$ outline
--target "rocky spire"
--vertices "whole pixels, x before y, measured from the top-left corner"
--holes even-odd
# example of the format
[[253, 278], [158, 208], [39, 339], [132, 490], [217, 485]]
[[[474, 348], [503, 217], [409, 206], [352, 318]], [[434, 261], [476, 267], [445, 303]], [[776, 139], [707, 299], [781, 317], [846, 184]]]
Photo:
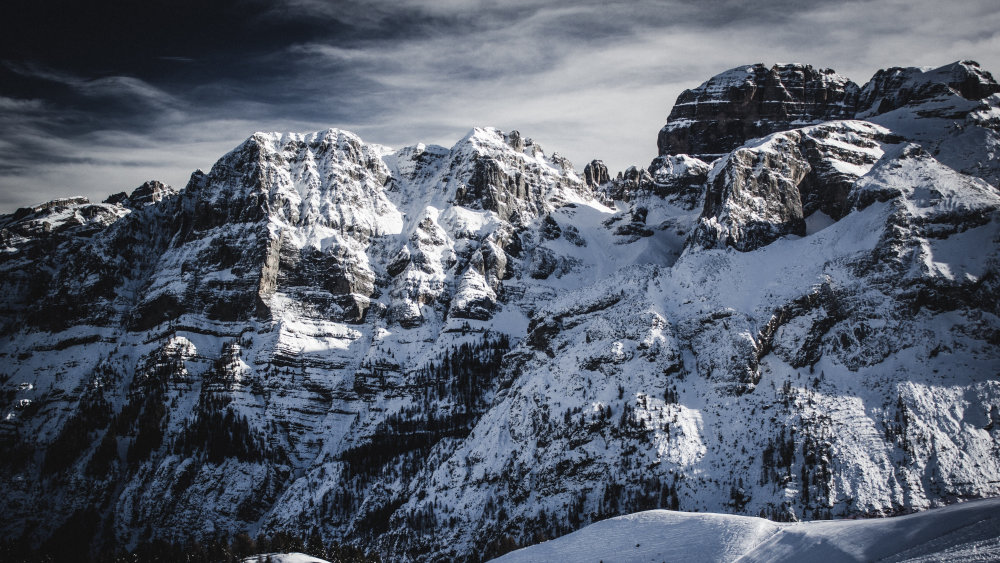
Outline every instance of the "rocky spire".
[[610, 176], [606, 165], [600, 160], [593, 160], [585, 166], [584, 171], [585, 179], [588, 186], [594, 187], [598, 187], [610, 181]]

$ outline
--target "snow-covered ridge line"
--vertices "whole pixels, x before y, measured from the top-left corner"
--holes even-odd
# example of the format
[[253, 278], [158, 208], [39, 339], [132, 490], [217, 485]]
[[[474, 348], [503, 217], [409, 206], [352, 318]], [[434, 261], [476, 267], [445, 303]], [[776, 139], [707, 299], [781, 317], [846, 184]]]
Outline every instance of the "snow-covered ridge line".
[[708, 563], [807, 561], [992, 561], [1000, 558], [1000, 500], [994, 498], [968, 502], [911, 515], [879, 519], [782, 524], [756, 518], [716, 514], [701, 514], [655, 511], [632, 514], [596, 523], [561, 538], [516, 551], [494, 560], [498, 563], [599, 560], [621, 562], [696, 560]]

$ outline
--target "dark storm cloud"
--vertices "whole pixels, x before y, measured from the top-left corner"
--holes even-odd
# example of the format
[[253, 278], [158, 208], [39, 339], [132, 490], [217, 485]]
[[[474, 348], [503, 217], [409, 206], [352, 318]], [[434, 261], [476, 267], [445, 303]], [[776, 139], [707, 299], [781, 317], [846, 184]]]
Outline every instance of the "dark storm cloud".
[[971, 0], [942, 10], [936, 2], [888, 0], [826, 2], [714, 0], [575, 1], [516, 0], [499, 3], [466, 0], [356, 1], [283, 0], [64, 2], [13, 1], [0, 28], [0, 212], [53, 197], [83, 193], [95, 200], [154, 178], [181, 186], [195, 167], [204, 168], [255, 130], [304, 131], [334, 126], [356, 131], [366, 140], [396, 146], [418, 142], [452, 143], [475, 125], [516, 128], [581, 165], [592, 158], [604, 158], [613, 169], [646, 164], [655, 152], [655, 136], [678, 93], [727, 68], [746, 63], [800, 61], [835, 69], [861, 83], [878, 67], [894, 65], [937, 65], [970, 56], [997, 70], [1000, 20], [993, 0]]

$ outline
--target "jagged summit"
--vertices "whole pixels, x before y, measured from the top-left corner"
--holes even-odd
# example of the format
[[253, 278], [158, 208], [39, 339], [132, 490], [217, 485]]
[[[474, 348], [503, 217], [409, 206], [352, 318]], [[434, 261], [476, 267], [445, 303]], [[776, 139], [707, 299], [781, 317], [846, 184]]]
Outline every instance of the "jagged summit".
[[121, 192], [112, 195], [105, 199], [103, 203], [110, 204], [120, 204], [127, 207], [139, 208], [156, 203], [177, 193], [177, 190], [160, 182], [155, 180], [151, 180], [134, 189], [131, 193]]
[[[895, 68], [880, 70], [862, 89], [830, 70], [818, 71], [803, 65], [776, 65], [768, 70], [762, 65], [749, 65], [729, 70], [682, 94], [660, 136], [662, 150], [711, 146], [725, 152], [696, 155], [708, 159], [719, 157], [706, 180], [704, 207], [695, 232], [687, 242], [702, 248], [730, 247], [743, 251], [753, 250], [790, 234], [801, 236], [807, 233], [806, 219], [813, 215], [835, 221], [850, 212], [850, 191], [890, 147], [906, 142], [917, 143], [945, 165], [996, 185], [1000, 174], [997, 148], [1000, 144], [1000, 100], [994, 95], [1000, 88], [990, 73], [973, 61], [962, 61], [936, 68]], [[649, 166], [648, 171], [663, 170], [663, 159], [688, 156], [664, 154]], [[608, 189], [613, 196], [621, 200], [625, 181]], [[844, 118], [855, 115], [869, 121], [850, 121]], [[806, 123], [826, 120], [824, 124], [802, 127]]]
[[686, 90], [679, 96], [657, 141], [659, 154], [687, 154], [703, 160], [711, 160], [739, 146], [748, 139], [793, 127], [823, 121], [853, 117], [858, 91], [857, 85], [830, 69], [816, 69], [809, 65], [789, 64], [766, 66], [760, 63], [735, 68], [719, 74], [693, 90]]
[[[129, 209], [106, 202], [98, 204], [91, 203], [88, 198], [81, 196], [61, 198], [30, 207], [20, 208], [13, 213], [0, 216], [0, 242], [7, 257], [16, 256], [24, 249], [32, 249], [24, 253], [28, 255], [44, 252], [44, 248], [54, 240], [64, 237], [80, 238], [92, 235], [117, 221], [129, 212]], [[45, 244], [38, 244], [44, 240], [51, 241]]]
[[896, 67], [879, 70], [861, 90], [856, 111], [859, 117], [868, 117], [885, 113], [907, 105], [915, 105], [929, 100], [937, 96], [957, 95], [968, 100], [980, 100], [1000, 91], [1000, 86], [989, 72], [984, 69], [975, 61], [966, 60], [953, 63], [936, 68]]
[[720, 73], [694, 89], [684, 91], [678, 98], [658, 138], [659, 154], [687, 154], [710, 161], [740, 146], [749, 139], [800, 126], [837, 119], [870, 118], [906, 106], [915, 106], [938, 97], [958, 96], [966, 100], [980, 101], [999, 91], [1000, 87], [991, 74], [974, 61], [965, 60], [934, 68], [893, 68], [880, 70], [862, 88], [830, 69], [817, 70], [808, 65], [796, 64], [775, 65], [769, 68], [762, 64], [746, 65]]

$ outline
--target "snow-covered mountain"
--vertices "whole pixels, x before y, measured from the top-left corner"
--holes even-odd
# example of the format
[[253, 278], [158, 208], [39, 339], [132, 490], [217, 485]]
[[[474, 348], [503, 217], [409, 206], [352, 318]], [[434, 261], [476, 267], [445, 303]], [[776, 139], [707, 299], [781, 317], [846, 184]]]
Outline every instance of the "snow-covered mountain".
[[659, 137], [660, 157], [612, 177], [599, 160], [577, 173], [569, 162], [515, 132], [476, 128], [451, 148], [419, 145], [392, 151], [337, 129], [310, 134], [256, 134], [178, 191], [153, 182], [95, 205], [82, 199], [60, 200], [0, 217], [0, 484], [0, 529], [23, 545], [87, 544], [93, 549], [287, 532], [350, 544], [390, 559], [477, 559], [557, 536], [610, 516], [657, 508], [760, 516], [780, 521], [891, 515], [1000, 494], [1000, 308], [996, 299], [1000, 261], [1000, 86], [977, 64], [967, 61], [936, 69], [888, 69], [861, 88], [836, 73], [800, 65], [738, 67], [684, 93]]

